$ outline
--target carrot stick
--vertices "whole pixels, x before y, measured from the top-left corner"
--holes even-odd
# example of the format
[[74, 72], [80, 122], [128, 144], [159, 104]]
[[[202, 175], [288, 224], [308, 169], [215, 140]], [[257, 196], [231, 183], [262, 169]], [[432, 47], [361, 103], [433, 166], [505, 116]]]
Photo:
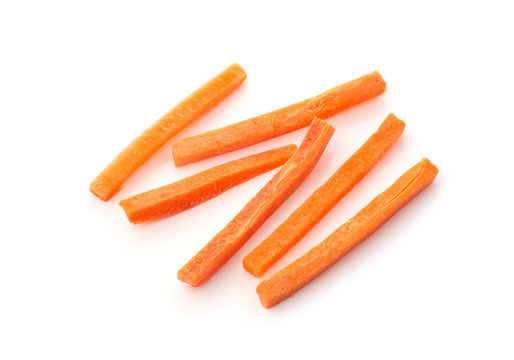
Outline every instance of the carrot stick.
[[237, 185], [265, 172], [284, 164], [294, 153], [297, 149], [296, 145], [292, 144], [286, 146], [270, 150], [233, 161], [214, 167], [165, 186], [123, 200], [119, 203], [123, 208], [130, 222], [136, 224], [169, 216], [190, 208], [216, 196]]
[[367, 75], [338, 86], [319, 95], [292, 105], [240, 122], [194, 136], [181, 139], [173, 142], [172, 147], [175, 165], [179, 166], [255, 144], [307, 126], [311, 123], [314, 115], [323, 119], [380, 95], [386, 90], [386, 84], [378, 72], [375, 71]]
[[352, 218], [339, 228], [323, 241], [299, 258], [258, 285], [257, 292], [263, 306], [269, 308], [281, 302], [309, 283], [350, 251], [369, 236], [413, 198], [428, 186], [434, 179], [439, 171], [428, 159], [423, 159], [405, 173], [384, 192], [379, 195]]
[[226, 227], [222, 230], [208, 243], [184, 266], [177, 272], [178, 279], [193, 286], [198, 286], [206, 280], [232, 256], [253, 234], [263, 223], [287, 198], [300, 184], [312, 170], [317, 163], [334, 131], [333, 127], [322, 120], [315, 118], [299, 148], [295, 153], [279, 171], [245, 206], [232, 220]]
[[243, 259], [243, 267], [254, 276], [260, 276], [289, 250], [329, 212], [339, 200], [343, 198], [376, 164], [397, 140], [404, 130], [405, 124], [393, 114], [389, 114], [376, 132], [321, 186], [267, 238]]
[[118, 192], [124, 182], [146, 161], [174, 136], [208, 111], [225, 98], [246, 79], [246, 72], [237, 64], [233, 64], [195, 91], [167, 113], [148, 128], [119, 153], [116, 157], [93, 181], [90, 185], [90, 191], [101, 200], [107, 201]]

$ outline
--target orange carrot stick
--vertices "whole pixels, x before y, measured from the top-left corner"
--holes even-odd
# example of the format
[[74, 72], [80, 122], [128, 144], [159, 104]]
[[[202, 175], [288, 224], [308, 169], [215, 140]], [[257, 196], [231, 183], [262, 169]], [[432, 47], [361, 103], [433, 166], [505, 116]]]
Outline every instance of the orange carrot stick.
[[317, 163], [335, 130], [323, 120], [315, 118], [299, 148], [295, 153], [279, 171], [246, 205], [232, 220], [226, 227], [222, 230], [184, 266], [177, 273], [178, 279], [193, 286], [198, 286], [206, 280], [232, 256], [253, 234], [262, 224], [285, 200], [299, 185], [312, 170]]
[[270, 150], [233, 161], [214, 167], [165, 186], [123, 200], [119, 203], [123, 208], [130, 222], [136, 224], [169, 216], [190, 208], [216, 196], [237, 185], [263, 173], [282, 165], [292, 156], [297, 149], [296, 145], [292, 144], [286, 146]]
[[174, 136], [208, 111], [225, 98], [246, 79], [246, 72], [237, 64], [233, 64], [195, 91], [148, 128], [119, 153], [116, 157], [93, 181], [90, 185], [90, 189], [93, 194], [102, 200], [107, 201], [118, 192], [122, 184], [146, 161]]
[[427, 159], [423, 159], [405, 173], [384, 192], [379, 195], [367, 205], [351, 219], [339, 228], [323, 241], [299, 258], [258, 285], [257, 292], [263, 306], [269, 308], [281, 302], [309, 283], [350, 251], [369, 236], [413, 198], [428, 186], [434, 179], [439, 170]]
[[380, 95], [386, 90], [386, 84], [378, 72], [375, 71], [367, 75], [338, 86], [315, 97], [250, 119], [194, 136], [181, 139], [173, 142], [172, 147], [175, 165], [179, 166], [255, 144], [293, 131], [309, 125], [315, 115], [323, 119]]
[[261, 275], [290, 249], [328, 213], [335, 205], [341, 199], [366, 175], [391, 147], [403, 132], [405, 124], [393, 114], [389, 114], [376, 132], [321, 186], [267, 238], [243, 259], [243, 266], [250, 273], [255, 276]]

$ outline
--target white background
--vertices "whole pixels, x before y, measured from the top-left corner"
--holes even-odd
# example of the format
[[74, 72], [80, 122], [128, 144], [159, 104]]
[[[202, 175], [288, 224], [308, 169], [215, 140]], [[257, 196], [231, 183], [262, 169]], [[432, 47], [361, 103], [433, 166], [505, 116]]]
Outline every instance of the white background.
[[[514, 81], [513, 24], [509, 2], [396, 2], [234, 2], [217, 1], [200, 3], [182, 1], [142, 2], [1, 1], [0, 10], [1, 227], [0, 237], [0, 359], [184, 359], [188, 358], [261, 359], [345, 358], [354, 359], [514, 358], [514, 269], [512, 137]], [[234, 61], [249, 73], [246, 82], [223, 103], [178, 136], [189, 136], [254, 116], [303, 99], [377, 69], [389, 85], [384, 96], [329, 119], [337, 130], [314, 172], [250, 240], [211, 280], [195, 290], [176, 280], [176, 271], [226, 224], [276, 171], [259, 176], [185, 213], [139, 227], [129, 224], [117, 203], [123, 198], [179, 179], [218, 164], [273, 147], [302, 141], [305, 129], [238, 151], [175, 169], [169, 144], [136, 173], [110, 202], [103, 203], [88, 192], [89, 181], [135, 136], [188, 94]], [[275, 272], [327, 236], [422, 157], [427, 157], [441, 169], [437, 181], [358, 248], [294, 296], [269, 311], [262, 307], [254, 290], [259, 281], [242, 270], [241, 258], [257, 245], [374, 132], [390, 111], [406, 122], [406, 132], [384, 159], [289, 253], [265, 275]]]

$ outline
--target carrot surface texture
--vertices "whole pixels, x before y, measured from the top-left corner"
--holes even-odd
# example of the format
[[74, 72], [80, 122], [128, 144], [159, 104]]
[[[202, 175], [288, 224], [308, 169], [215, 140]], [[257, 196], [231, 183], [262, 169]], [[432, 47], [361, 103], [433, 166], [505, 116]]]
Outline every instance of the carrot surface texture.
[[270, 150], [226, 163], [201, 172], [168, 185], [122, 200], [120, 204], [126, 213], [128, 220], [135, 224], [158, 219], [186, 210], [216, 196], [241, 183], [284, 164], [294, 153], [297, 149], [296, 145], [293, 144]]
[[179, 270], [177, 275], [178, 279], [193, 286], [198, 286], [206, 280], [232, 256], [236, 253], [264, 222], [287, 198], [300, 184], [313, 169], [326, 147], [334, 131], [333, 127], [322, 120], [315, 118], [299, 148], [286, 163], [273, 177], [217, 235], [209, 242], [185, 265]]
[[393, 114], [389, 114], [376, 132], [321, 186], [267, 238], [243, 259], [243, 267], [254, 276], [260, 276], [267, 270], [291, 248], [327, 214], [375, 165], [393, 145], [403, 132], [405, 124]]
[[324, 240], [295, 261], [262, 282], [257, 287], [257, 292], [261, 302], [265, 308], [269, 308], [281, 302], [309, 283], [350, 251], [369, 236], [407, 203], [428, 186], [434, 179], [439, 170], [427, 159], [423, 159], [405, 173], [385, 191], [374, 199], [353, 217]]
[[90, 191], [101, 200], [107, 201], [118, 192], [124, 182], [145, 162], [173, 137], [224, 99], [246, 79], [246, 72], [237, 64], [233, 64], [199, 88], [159, 119], [136, 138], [111, 161], [107, 166], [90, 184]]
[[386, 90], [386, 85], [379, 72], [375, 71], [371, 73], [338, 86], [317, 96], [277, 110], [240, 122], [221, 128], [213, 130], [194, 136], [181, 139], [173, 142], [172, 148], [175, 165], [179, 166], [255, 144], [296, 130], [308, 126], [314, 117], [326, 118], [344, 110], [380, 95]]

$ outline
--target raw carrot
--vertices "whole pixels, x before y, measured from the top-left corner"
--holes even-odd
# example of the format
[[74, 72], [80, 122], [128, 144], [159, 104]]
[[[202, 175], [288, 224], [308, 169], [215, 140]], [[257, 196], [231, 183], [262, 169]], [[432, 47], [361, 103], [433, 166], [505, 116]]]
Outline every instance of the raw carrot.
[[233, 187], [258, 175], [284, 164], [294, 153], [297, 149], [296, 145], [292, 144], [229, 162], [206, 170], [168, 185], [131, 197], [120, 202], [130, 222], [136, 224], [151, 220], [156, 220], [186, 210], [220, 194]]
[[379, 195], [352, 218], [323, 241], [299, 258], [258, 285], [257, 292], [263, 306], [268, 309], [284, 300], [306, 285], [336, 262], [369, 236], [413, 198], [428, 186], [434, 179], [439, 170], [427, 159], [423, 159], [405, 173], [384, 192]]
[[260, 276], [289, 250], [329, 212], [335, 205], [342, 198], [366, 175], [391, 147], [403, 132], [405, 124], [393, 114], [389, 114], [376, 132], [321, 186], [267, 238], [243, 259], [243, 267], [254, 276]]
[[90, 189], [93, 194], [102, 200], [107, 201], [118, 192], [122, 184], [146, 161], [174, 136], [208, 111], [225, 98], [246, 79], [246, 72], [237, 64], [233, 64], [195, 91], [167, 113], [148, 128], [119, 153], [116, 157], [93, 181], [90, 185]]
[[253, 234], [262, 224], [285, 200], [299, 185], [312, 170], [317, 163], [335, 130], [323, 120], [315, 118], [299, 148], [295, 153], [279, 171], [245, 206], [232, 220], [226, 227], [222, 230], [184, 266], [177, 272], [178, 279], [193, 286], [198, 286], [206, 280], [232, 256]]
[[386, 90], [386, 84], [378, 72], [375, 71], [367, 75], [338, 86], [319, 95], [292, 105], [240, 122], [194, 136], [181, 139], [173, 142], [172, 148], [175, 165], [179, 166], [255, 144], [286, 133], [308, 126], [315, 115], [324, 119], [339, 112], [380, 95]]

